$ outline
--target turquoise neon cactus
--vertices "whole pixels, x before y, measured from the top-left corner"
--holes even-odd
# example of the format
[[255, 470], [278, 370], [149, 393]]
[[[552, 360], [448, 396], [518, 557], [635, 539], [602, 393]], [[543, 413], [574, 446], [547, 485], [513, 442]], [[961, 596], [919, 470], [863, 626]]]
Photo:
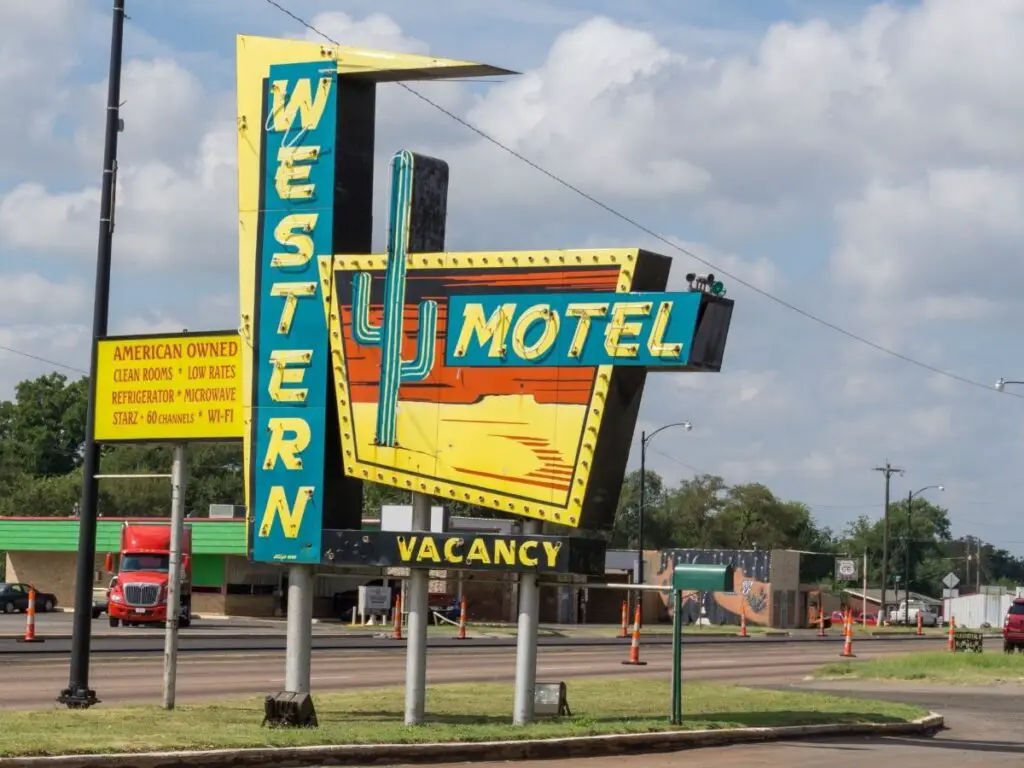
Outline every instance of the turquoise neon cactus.
[[360, 272], [355, 275], [353, 285], [352, 330], [355, 341], [362, 346], [379, 346], [381, 350], [381, 363], [376, 434], [377, 445], [393, 447], [397, 445], [396, 423], [399, 388], [402, 383], [423, 381], [434, 366], [438, 309], [437, 302], [430, 300], [422, 301], [419, 306], [419, 324], [416, 355], [413, 361], [402, 361], [403, 321], [406, 290], [407, 263], [412, 205], [414, 155], [404, 150], [395, 155], [391, 164], [391, 188], [387, 258], [382, 324], [378, 327], [371, 322], [369, 313], [372, 278], [370, 273]]

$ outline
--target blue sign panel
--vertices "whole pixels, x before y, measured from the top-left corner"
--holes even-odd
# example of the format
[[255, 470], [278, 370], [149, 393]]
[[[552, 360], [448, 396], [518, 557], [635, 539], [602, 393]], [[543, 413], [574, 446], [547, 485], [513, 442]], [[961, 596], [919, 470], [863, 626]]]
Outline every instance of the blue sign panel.
[[641, 366], [647, 368], [686, 366], [689, 361], [702, 294], [698, 292], [572, 293], [454, 295], [449, 299], [446, 365], [459, 367]]
[[267, 86], [263, 130], [263, 186], [254, 357], [252, 559], [256, 561], [320, 563], [323, 508], [324, 459], [330, 348], [317, 255], [332, 253], [337, 76], [329, 61], [271, 66]]

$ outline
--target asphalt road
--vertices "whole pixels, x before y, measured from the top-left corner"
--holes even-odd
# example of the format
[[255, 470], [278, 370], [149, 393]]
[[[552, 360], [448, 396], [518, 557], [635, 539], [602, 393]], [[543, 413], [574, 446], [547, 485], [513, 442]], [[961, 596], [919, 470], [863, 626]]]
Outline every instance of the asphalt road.
[[[285, 650], [285, 624], [280, 620], [234, 619], [197, 620], [189, 629], [179, 631], [179, 648], [182, 653], [274, 652]], [[30, 644], [17, 642], [24, 633], [24, 617], [0, 615], [0, 658], [18, 654], [39, 655], [67, 655], [71, 647], [71, 615], [62, 612], [37, 616], [36, 634], [46, 642]], [[92, 623], [91, 651], [97, 655], [135, 653], [162, 653], [164, 630], [160, 628], [128, 627], [110, 628], [104, 617]], [[322, 623], [313, 625], [313, 648], [320, 650], [401, 648], [405, 642], [392, 640], [390, 627], [381, 627], [380, 631], [350, 630], [345, 624]], [[733, 636], [685, 634], [682, 641], [688, 645], [744, 643], [783, 644], [802, 642], [839, 646], [843, 642], [839, 632], [830, 632], [827, 638], [818, 638], [814, 631], [796, 632], [791, 636], [752, 636], [746, 640]], [[471, 627], [469, 641], [456, 641], [454, 627], [431, 632], [427, 639], [430, 647], [463, 648], [470, 644], [475, 647], [505, 648], [514, 647], [516, 640], [513, 633]], [[630, 638], [617, 638], [614, 627], [602, 635], [539, 636], [540, 647], [612, 647], [629, 646]], [[857, 642], [895, 642], [900, 643], [937, 642], [935, 635], [921, 639], [911, 636], [897, 638], [857, 638]], [[670, 634], [642, 634], [642, 646], [669, 646]]]
[[[685, 679], [734, 682], [744, 684], [781, 683], [807, 675], [813, 668], [838, 658], [839, 647], [833, 643], [763, 643], [751, 640], [748, 644], [712, 644], [689, 646], [684, 652]], [[179, 659], [177, 696], [180, 701], [194, 701], [263, 694], [283, 688], [284, 664], [283, 653], [192, 653]], [[666, 645], [642, 647], [641, 658], [649, 663], [643, 667], [631, 667], [620, 664], [627, 656], [627, 647], [541, 647], [538, 656], [538, 678], [568, 679], [597, 676], [668, 676], [671, 665], [671, 648]], [[406, 659], [402, 648], [368, 650], [328, 650], [313, 653], [312, 686], [314, 691], [346, 690], [403, 684]], [[0, 709], [50, 707], [68, 680], [67, 656], [7, 656], [0, 665]], [[106, 703], [159, 703], [162, 686], [162, 657], [150, 654], [96, 657], [92, 662], [90, 680], [100, 699]], [[458, 648], [434, 648], [428, 656], [428, 683], [514, 680], [515, 648], [484, 648], [464, 644]], [[908, 651], [906, 641], [866, 641], [857, 648], [858, 658], [865, 659]], [[939, 640], [925, 640], [915, 647], [940, 647]]]
[[[821, 768], [826, 765], [846, 768], [877, 768], [882, 765], [897, 768], [1017, 768], [1024, 764], [1024, 729], [1019, 728], [1024, 716], [1024, 689], [1020, 686], [997, 686], [973, 688], [873, 682], [860, 684], [844, 682], [835, 684], [796, 683], [786, 688], [829, 690], [845, 696], [855, 695], [914, 703], [945, 714], [946, 730], [930, 738], [906, 737], [827, 739], [699, 749], [626, 758], [630, 763], [652, 768]], [[518, 761], [498, 763], [475, 763], [480, 768], [620, 768], [625, 760], [620, 756], [605, 758], [545, 761]], [[464, 768], [465, 764], [442, 764], [434, 768]]]

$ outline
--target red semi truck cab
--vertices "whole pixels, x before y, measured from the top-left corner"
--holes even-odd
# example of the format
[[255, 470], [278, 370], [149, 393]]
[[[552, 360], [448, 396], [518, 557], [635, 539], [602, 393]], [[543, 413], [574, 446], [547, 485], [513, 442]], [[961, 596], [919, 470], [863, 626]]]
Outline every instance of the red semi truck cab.
[[[120, 556], [117, 569], [108, 594], [108, 613], [110, 626], [164, 623], [167, 618], [167, 600], [171, 529], [169, 525], [142, 524], [125, 522], [122, 526]], [[179, 627], [191, 626], [191, 528], [186, 525], [181, 542], [181, 585]], [[113, 555], [108, 553], [106, 557], [106, 570], [113, 573]]]

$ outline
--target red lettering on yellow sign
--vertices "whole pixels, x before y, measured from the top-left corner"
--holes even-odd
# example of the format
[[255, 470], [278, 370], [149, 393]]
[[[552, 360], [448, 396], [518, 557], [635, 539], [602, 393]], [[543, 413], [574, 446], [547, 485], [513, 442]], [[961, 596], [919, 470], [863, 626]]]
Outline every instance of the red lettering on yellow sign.
[[189, 338], [120, 339], [100, 342], [96, 439], [105, 442], [136, 440], [241, 439], [243, 426], [241, 407], [241, 347], [237, 337], [227, 335]]

